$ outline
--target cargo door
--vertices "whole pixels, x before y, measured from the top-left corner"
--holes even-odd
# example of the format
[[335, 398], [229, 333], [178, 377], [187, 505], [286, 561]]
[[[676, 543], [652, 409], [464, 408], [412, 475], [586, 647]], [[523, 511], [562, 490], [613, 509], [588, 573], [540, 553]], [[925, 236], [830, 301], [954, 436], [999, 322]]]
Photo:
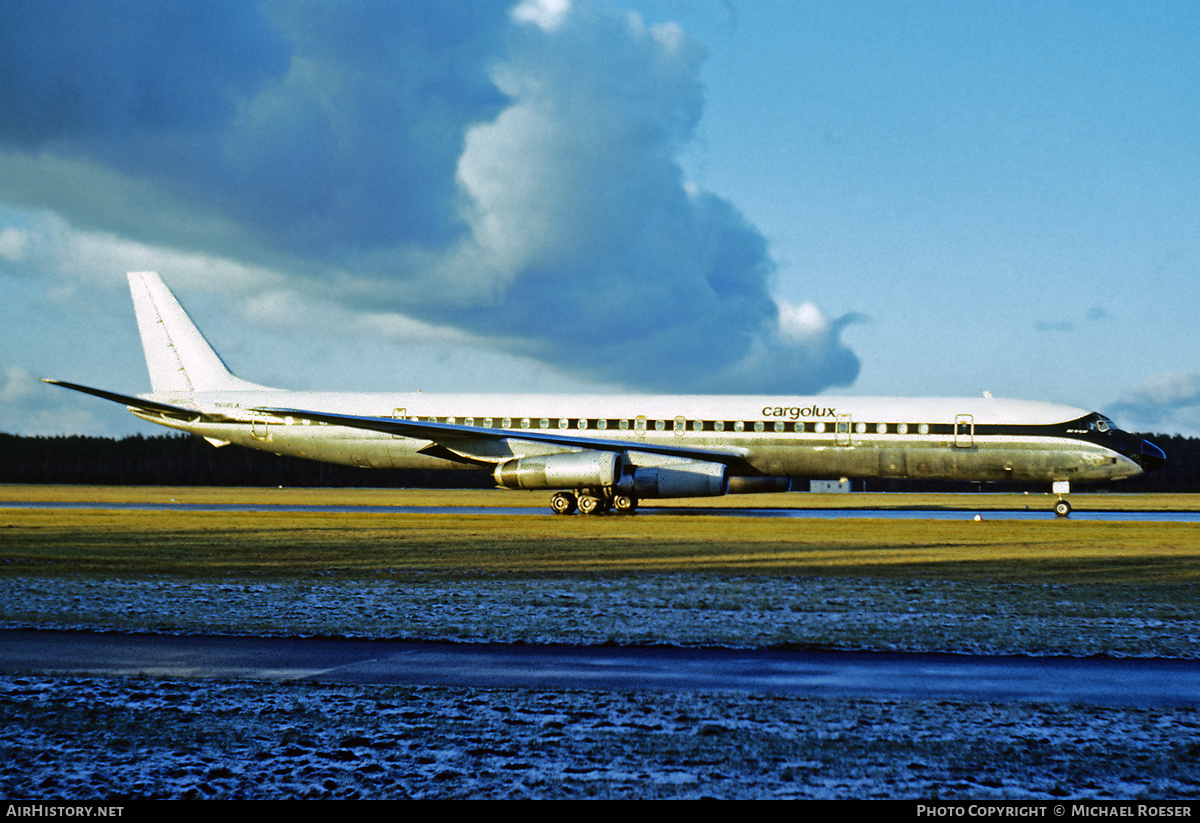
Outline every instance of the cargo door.
[[954, 430], [955, 446], [961, 448], [969, 448], [973, 446], [974, 426], [973, 419], [973, 415], [967, 414], [961, 414], [956, 416], [954, 426]]

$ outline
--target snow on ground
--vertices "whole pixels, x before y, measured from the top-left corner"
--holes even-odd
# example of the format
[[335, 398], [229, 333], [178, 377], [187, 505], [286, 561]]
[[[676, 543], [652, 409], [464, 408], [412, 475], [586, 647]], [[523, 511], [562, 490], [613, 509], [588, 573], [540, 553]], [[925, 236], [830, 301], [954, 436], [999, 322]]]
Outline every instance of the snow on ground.
[[0, 795], [9, 799], [264, 798], [966, 798], [1054, 799], [1200, 797], [1200, 717], [1192, 710], [918, 701], [783, 698], [740, 694], [358, 686], [165, 680], [2, 676], [0, 685]]
[[[9, 799], [190, 797], [683, 798], [1157, 798], [1200, 797], [1200, 710], [954, 701], [827, 699], [725, 693], [402, 687], [0, 675], [0, 795]], [[1200, 623], [1190, 595], [1164, 605], [1081, 585], [1057, 586], [787, 578], [660, 575], [529, 580], [486, 578], [467, 583], [409, 576], [395, 582], [235, 582], [6, 580], [0, 596], [0, 626], [519, 642], [771, 646], [1041, 654], [1197, 657]]]
[[756, 648], [776, 646], [991, 654], [1092, 655], [1194, 658], [1200, 655], [1200, 605], [1193, 591], [1168, 603], [1148, 602], [1137, 593], [1115, 594], [1100, 587], [933, 581], [903, 583], [853, 579], [755, 576], [651, 575], [636, 577], [583, 576], [565, 579], [482, 579], [469, 582], [411, 578], [394, 582], [320, 581], [309, 582], [89, 581], [26, 578], [6, 580], [0, 599], [0, 627], [86, 628], [494, 642], [661, 644]]

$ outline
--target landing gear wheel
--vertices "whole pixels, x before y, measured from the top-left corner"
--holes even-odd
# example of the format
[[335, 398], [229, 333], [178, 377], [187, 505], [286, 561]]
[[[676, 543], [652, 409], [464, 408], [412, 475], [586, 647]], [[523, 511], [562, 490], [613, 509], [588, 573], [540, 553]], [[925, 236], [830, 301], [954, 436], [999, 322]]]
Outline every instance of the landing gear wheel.
[[578, 509], [581, 514], [586, 515], [591, 515], [599, 513], [601, 509], [601, 501], [594, 497], [586, 495], [581, 495], [578, 499]]
[[628, 514], [632, 513], [636, 510], [638, 503], [637, 497], [632, 496], [618, 495], [613, 500], [613, 507], [618, 514]]
[[561, 492], [555, 494], [552, 498], [550, 506], [552, 510], [555, 514], [566, 515], [572, 514], [576, 509], [576, 499], [574, 494], [567, 492]]
[[1070, 513], [1072, 509], [1070, 504], [1067, 500], [1059, 499], [1054, 506], [1054, 513], [1059, 517], [1067, 517]]

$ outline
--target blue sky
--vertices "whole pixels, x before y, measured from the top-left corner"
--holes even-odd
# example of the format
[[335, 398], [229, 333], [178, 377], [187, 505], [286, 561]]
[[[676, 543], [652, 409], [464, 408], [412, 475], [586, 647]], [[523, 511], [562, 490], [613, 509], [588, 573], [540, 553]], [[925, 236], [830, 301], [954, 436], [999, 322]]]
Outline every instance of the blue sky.
[[255, 382], [295, 389], [469, 391], [611, 391], [1016, 396], [1105, 410], [1125, 428], [1200, 436], [1200, 6], [1188, 3], [736, 2], [221, 2], [12, 2], [0, 6], [0, 373], [0, 432], [115, 434], [154, 430], [114, 406], [37, 383], [45, 375], [132, 393], [149, 389], [123, 273], [158, 269], [236, 373]]

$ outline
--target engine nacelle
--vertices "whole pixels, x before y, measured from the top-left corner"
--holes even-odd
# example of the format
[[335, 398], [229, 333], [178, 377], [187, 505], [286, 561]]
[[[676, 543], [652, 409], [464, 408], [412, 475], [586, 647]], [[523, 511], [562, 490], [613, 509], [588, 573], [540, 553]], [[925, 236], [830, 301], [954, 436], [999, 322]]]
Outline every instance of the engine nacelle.
[[617, 453], [594, 451], [577, 452], [548, 455], [536, 455], [510, 460], [498, 465], [494, 471], [494, 478], [500, 486], [512, 489], [586, 489], [611, 488], [617, 484], [622, 474], [622, 459]]
[[662, 498], [720, 496], [725, 494], [728, 488], [727, 468], [724, 464], [700, 461], [684, 461], [649, 467], [638, 467], [621, 479], [618, 489], [620, 494], [633, 495], [641, 499]]
[[729, 477], [728, 488], [728, 494], [749, 494], [783, 492], [791, 491], [791, 477], [780, 477], [764, 476], [762, 477]]

